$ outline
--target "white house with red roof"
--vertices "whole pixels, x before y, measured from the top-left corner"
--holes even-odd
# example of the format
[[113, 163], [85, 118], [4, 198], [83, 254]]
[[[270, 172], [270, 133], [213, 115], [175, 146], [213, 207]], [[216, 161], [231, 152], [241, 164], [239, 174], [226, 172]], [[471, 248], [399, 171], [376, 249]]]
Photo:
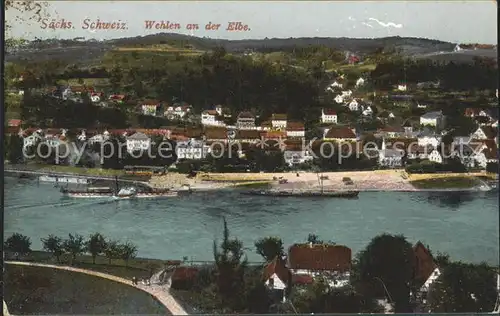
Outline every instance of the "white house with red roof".
[[321, 123], [332, 123], [336, 124], [337, 122], [337, 112], [332, 109], [322, 109], [321, 119]]

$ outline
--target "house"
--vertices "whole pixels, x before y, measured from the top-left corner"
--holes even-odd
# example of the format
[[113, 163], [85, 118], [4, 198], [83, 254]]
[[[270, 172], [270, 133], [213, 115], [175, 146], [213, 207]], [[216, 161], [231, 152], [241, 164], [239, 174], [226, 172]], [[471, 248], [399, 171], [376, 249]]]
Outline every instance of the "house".
[[215, 126], [225, 126], [224, 122], [223, 122], [218, 119], [220, 116], [216, 110], [206, 110], [202, 112], [201, 117], [201, 123], [202, 125]]
[[326, 129], [325, 128], [323, 140], [328, 140], [342, 142], [355, 142], [357, 138], [355, 132], [350, 128], [346, 126], [330, 126], [330, 127]]
[[432, 256], [428, 248], [423, 245], [419, 240], [414, 246], [413, 250], [415, 254], [415, 271], [414, 275], [416, 280], [420, 286], [419, 290], [416, 296], [420, 303], [426, 304], [427, 296], [431, 286], [437, 279], [440, 276], [441, 272], [438, 267], [434, 261]]
[[23, 148], [34, 146], [39, 142], [41, 142], [43, 139], [41, 130], [36, 130], [38, 131], [34, 131], [28, 136], [23, 138]]
[[161, 102], [157, 100], [145, 100], [141, 102], [140, 101], [141, 110], [143, 115], [145, 115], [156, 116], [161, 106]]
[[482, 168], [486, 168], [488, 163], [498, 163], [498, 147], [496, 143], [492, 140], [484, 140], [475, 148], [473, 155], [473, 159], [476, 165]]
[[433, 147], [429, 145], [425, 146], [421, 146], [416, 144], [412, 144], [408, 146], [407, 151], [407, 158], [410, 160], [418, 159], [422, 160], [427, 159], [430, 152], [432, 152], [433, 148]]
[[335, 100], [336, 103], [340, 104], [344, 102], [344, 97], [341, 95], [337, 95], [334, 100]]
[[381, 136], [389, 138], [394, 138], [401, 137], [403, 136], [405, 131], [404, 128], [403, 128], [399, 126], [387, 126], [383, 128], [382, 128], [377, 131], [377, 135], [378, 134]]
[[285, 142], [284, 157], [285, 163], [289, 165], [290, 167], [295, 165], [299, 165], [304, 163], [308, 161], [313, 161], [313, 156], [305, 146], [303, 146], [302, 142], [292, 141], [289, 140]]
[[285, 302], [286, 300], [286, 294], [291, 284], [292, 279], [292, 275], [290, 271], [286, 266], [286, 261], [281, 258], [277, 256], [277, 257], [267, 264], [264, 268], [262, 275], [262, 279], [267, 288], [271, 291], [273, 297], [278, 301]]
[[352, 253], [351, 249], [343, 245], [317, 244], [307, 243], [309, 244], [295, 244], [290, 247], [288, 251], [288, 267], [293, 275], [302, 275], [315, 277], [322, 276], [327, 280], [330, 287], [342, 287], [349, 284], [349, 279], [352, 262]]
[[430, 112], [426, 113], [420, 117], [420, 125], [427, 126], [434, 126], [440, 128], [442, 128], [444, 124], [444, 117], [441, 111], [433, 111], [435, 112]]
[[407, 85], [405, 84], [398, 84], [397, 86], [397, 90], [400, 91], [407, 91]]
[[352, 111], [358, 111], [359, 109], [359, 104], [357, 100], [355, 99], [353, 99], [348, 105], [348, 106], [351, 112]]
[[402, 149], [387, 149], [386, 147], [385, 138], [383, 138], [383, 139], [380, 151], [379, 149], [379, 154], [378, 161], [381, 166], [393, 168], [401, 167], [403, 164], [403, 160], [401, 159], [405, 156], [405, 151]]
[[277, 129], [285, 129], [287, 125], [287, 115], [285, 114], [272, 114], [271, 120], [272, 128]]
[[178, 141], [175, 148], [176, 155], [178, 160], [185, 159], [193, 160], [194, 159], [205, 159], [210, 150], [210, 147], [200, 140], [191, 139], [186, 141]]
[[443, 162], [443, 158], [438, 148], [439, 147], [435, 147], [430, 153], [428, 156], [428, 160], [437, 163], [441, 163]]
[[442, 136], [438, 135], [433, 131], [429, 128], [424, 128], [417, 136], [417, 141], [419, 146], [425, 146], [430, 145], [436, 148], [441, 142]]
[[336, 124], [337, 122], [337, 115], [335, 111], [331, 109], [322, 109], [321, 122], [322, 123], [332, 123]]
[[464, 114], [464, 116], [471, 118], [473, 118], [477, 116], [479, 116], [479, 114], [481, 110], [477, 108], [466, 108]]
[[93, 103], [99, 103], [101, 100], [103, 96], [103, 94], [102, 93], [98, 93], [94, 92], [90, 94], [90, 98]]
[[428, 108], [427, 107], [427, 105], [419, 103], [418, 101], [417, 103], [417, 108], [422, 109]]
[[454, 47], [454, 48], [453, 52], [457, 52], [462, 50], [461, 46], [458, 44]]
[[110, 95], [108, 99], [110, 100], [108, 101], [111, 101], [119, 103], [124, 103], [122, 102], [126, 101], [126, 97], [125, 95], [121, 95], [113, 94], [111, 95]]
[[339, 81], [334, 81], [329, 87], [333, 89], [334, 88], [342, 88], [343, 86], [343, 84], [338, 82]]
[[304, 138], [305, 136], [305, 128], [303, 123], [301, 122], [288, 122], [287, 125], [286, 129], [286, 133], [287, 137]]
[[373, 113], [373, 111], [371, 107], [372, 106], [367, 106], [367, 107], [363, 109], [362, 114], [363, 116], [367, 117], [371, 117]]
[[106, 129], [102, 134], [96, 134], [89, 138], [88, 140], [89, 144], [100, 143], [102, 143], [108, 140], [109, 140], [110, 136], [110, 131], [109, 133]]
[[341, 96], [344, 98], [353, 96], [352, 95], [352, 91], [350, 90], [345, 90], [347, 91], [342, 91], [342, 92]]
[[177, 103], [175, 104], [167, 107], [166, 111], [164, 112], [164, 116], [170, 119], [180, 119], [184, 118], [187, 114], [192, 112], [192, 106], [188, 104], [184, 103], [183, 104]]
[[384, 122], [386, 122], [390, 119], [394, 119], [395, 117], [395, 115], [391, 112], [386, 111], [382, 111], [378, 116], [378, 119]]
[[360, 87], [364, 85], [365, 81], [364, 79], [360, 77], [361, 78], [358, 78], [355, 85], [356, 87]]
[[488, 126], [479, 126], [477, 130], [473, 133], [472, 133], [470, 137], [472, 139], [483, 140], [487, 140], [489, 139], [494, 140], [499, 137], [498, 136], [498, 129], [494, 127]]
[[214, 108], [217, 113], [218, 116], [226, 118], [230, 118], [232, 117], [230, 109], [221, 105], [216, 105]]
[[239, 129], [246, 128], [255, 128], [255, 117], [252, 113], [245, 111], [246, 112], [242, 112], [238, 115], [236, 123], [236, 127]]
[[145, 134], [140, 132], [136, 132], [130, 136], [126, 137], [126, 140], [127, 152], [131, 153], [139, 151], [148, 151], [151, 146], [151, 138]]
[[350, 55], [348, 58], [348, 64], [356, 64], [360, 62], [360, 58], [358, 56], [354, 55]]
[[8, 122], [8, 127], [20, 127], [22, 122], [22, 120], [18, 119], [10, 119]]

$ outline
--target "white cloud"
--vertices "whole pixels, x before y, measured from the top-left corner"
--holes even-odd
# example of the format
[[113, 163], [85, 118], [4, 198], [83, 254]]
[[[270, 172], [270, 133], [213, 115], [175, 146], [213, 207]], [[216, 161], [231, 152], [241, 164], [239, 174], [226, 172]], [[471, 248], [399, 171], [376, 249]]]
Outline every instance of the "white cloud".
[[368, 27], [373, 28], [373, 26], [365, 22], [362, 22], [362, 24]]
[[351, 21], [355, 21], [357, 20], [350, 16], [347, 18]]
[[401, 28], [404, 26], [401, 24], [397, 24], [393, 22], [389, 22], [385, 23], [378, 20], [374, 18], [369, 18], [368, 20], [374, 21], [380, 25], [381, 26], [386, 28], [390, 27], [397, 28]]

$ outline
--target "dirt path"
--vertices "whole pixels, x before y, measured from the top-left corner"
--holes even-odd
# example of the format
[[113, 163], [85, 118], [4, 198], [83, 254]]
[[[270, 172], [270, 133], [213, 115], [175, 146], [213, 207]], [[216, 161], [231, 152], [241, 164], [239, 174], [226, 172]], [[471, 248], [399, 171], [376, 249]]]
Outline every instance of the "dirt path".
[[[169, 294], [169, 285], [160, 285], [156, 284], [146, 285], [133, 285], [132, 281], [119, 277], [99, 272], [83, 269], [65, 266], [27, 262], [5, 261], [6, 264], [19, 265], [51, 268], [81, 273], [107, 279], [137, 288], [151, 295], [159, 301], [164, 306], [169, 310], [172, 315], [188, 315], [178, 302]], [[4, 302], [4, 316], [6, 307]]]

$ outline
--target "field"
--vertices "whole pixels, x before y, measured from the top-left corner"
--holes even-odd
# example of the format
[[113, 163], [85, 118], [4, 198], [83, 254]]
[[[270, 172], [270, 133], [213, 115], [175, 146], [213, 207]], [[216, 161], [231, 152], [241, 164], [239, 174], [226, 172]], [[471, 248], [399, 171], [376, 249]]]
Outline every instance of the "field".
[[166, 44], [159, 44], [157, 45], [152, 45], [144, 47], [117, 47], [112, 51], [119, 52], [160, 52], [173, 54], [190, 55], [202, 55], [206, 51], [187, 48], [174, 47], [170, 45]]

